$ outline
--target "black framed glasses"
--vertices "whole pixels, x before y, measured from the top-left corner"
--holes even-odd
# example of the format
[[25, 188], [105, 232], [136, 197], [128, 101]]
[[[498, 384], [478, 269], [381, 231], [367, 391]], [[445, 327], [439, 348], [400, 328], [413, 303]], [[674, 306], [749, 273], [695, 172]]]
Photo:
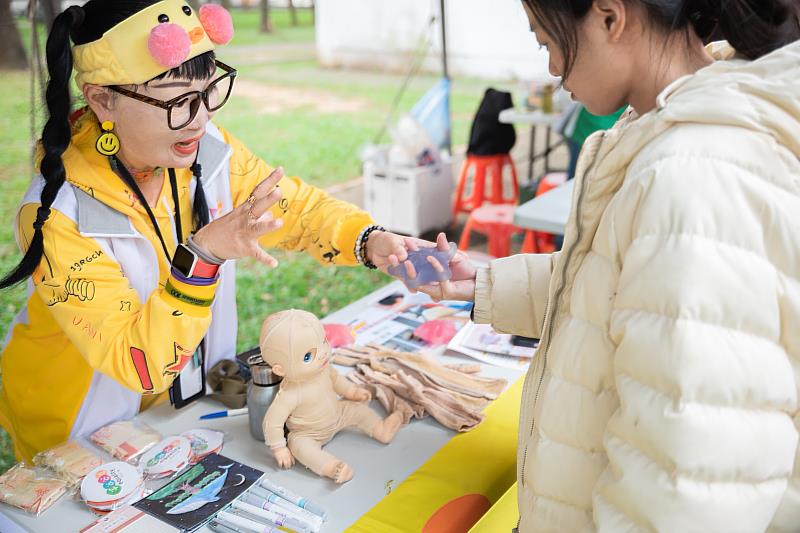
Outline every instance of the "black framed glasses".
[[215, 59], [216, 66], [226, 72], [211, 82], [204, 91], [192, 91], [181, 95], [167, 101], [160, 100], [137, 93], [133, 91], [116, 86], [108, 86], [112, 90], [120, 94], [163, 109], [167, 111], [169, 128], [173, 130], [178, 130], [190, 124], [196, 116], [202, 101], [209, 112], [214, 112], [221, 108], [228, 100], [232, 91], [237, 70]]

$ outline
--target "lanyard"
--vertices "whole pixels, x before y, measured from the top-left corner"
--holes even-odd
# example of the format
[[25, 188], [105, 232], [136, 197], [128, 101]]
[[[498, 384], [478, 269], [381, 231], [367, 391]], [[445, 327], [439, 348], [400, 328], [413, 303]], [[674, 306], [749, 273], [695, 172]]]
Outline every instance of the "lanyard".
[[[135, 193], [139, 201], [144, 208], [152, 224], [167, 259], [167, 262], [171, 264], [172, 256], [167, 247], [157, 220], [154, 214], [137, 183], [128, 170], [115, 156], [110, 156], [110, 161], [111, 167]], [[175, 224], [178, 244], [183, 242], [179, 197], [178, 194], [176, 174], [173, 168], [169, 168], [168, 170], [175, 213]]]
[[[164, 251], [168, 264], [172, 262], [172, 254], [170, 254], [156, 218], [137, 183], [128, 170], [114, 155], [109, 158], [111, 167], [134, 192], [147, 213]], [[181, 391], [181, 376], [176, 377], [170, 388], [170, 400], [177, 409], [182, 407], [204, 395], [205, 377], [205, 338], [203, 338], [194, 355], [193, 360], [200, 369], [201, 391], [187, 399]], [[183, 242], [183, 235], [176, 175], [174, 168], [169, 168], [168, 172], [173, 200], [175, 215], [176, 238], [179, 244]], [[192, 169], [198, 179], [198, 186], [200, 186], [199, 180], [200, 166], [195, 164]]]

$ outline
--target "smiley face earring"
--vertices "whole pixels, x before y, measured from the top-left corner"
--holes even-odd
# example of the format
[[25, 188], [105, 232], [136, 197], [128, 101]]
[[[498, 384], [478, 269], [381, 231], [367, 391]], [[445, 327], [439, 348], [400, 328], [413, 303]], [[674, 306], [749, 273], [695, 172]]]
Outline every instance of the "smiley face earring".
[[96, 150], [101, 154], [107, 156], [112, 156], [119, 152], [120, 146], [119, 138], [113, 133], [114, 123], [111, 121], [104, 121], [101, 125], [103, 132], [98, 138], [96, 142]]

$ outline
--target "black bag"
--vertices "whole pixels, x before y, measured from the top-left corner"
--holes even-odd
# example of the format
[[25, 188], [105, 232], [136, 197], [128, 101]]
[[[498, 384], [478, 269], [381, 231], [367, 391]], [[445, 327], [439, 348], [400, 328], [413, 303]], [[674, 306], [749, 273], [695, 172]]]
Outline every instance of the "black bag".
[[501, 111], [513, 107], [512, 97], [510, 93], [489, 88], [485, 93], [472, 124], [469, 146], [467, 151], [469, 155], [485, 156], [506, 154], [510, 152], [516, 141], [516, 134], [513, 125], [500, 123], [498, 117]]

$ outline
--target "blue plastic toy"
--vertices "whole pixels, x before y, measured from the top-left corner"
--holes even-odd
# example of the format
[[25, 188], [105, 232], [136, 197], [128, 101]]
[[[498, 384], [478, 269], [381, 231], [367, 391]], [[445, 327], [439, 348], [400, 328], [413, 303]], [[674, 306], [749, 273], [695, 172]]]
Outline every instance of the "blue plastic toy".
[[[417, 277], [409, 280], [404, 262], [397, 266], [389, 267], [389, 273], [393, 276], [403, 281], [407, 287], [411, 289], [434, 282], [448, 281], [452, 276], [449, 266], [449, 261], [453, 258], [457, 251], [457, 245], [451, 241], [449, 250], [441, 251], [434, 247], [421, 248], [416, 251], [409, 251], [407, 260], [413, 264]], [[428, 261], [429, 256], [434, 256], [443, 268], [444, 272], [438, 272]]]

